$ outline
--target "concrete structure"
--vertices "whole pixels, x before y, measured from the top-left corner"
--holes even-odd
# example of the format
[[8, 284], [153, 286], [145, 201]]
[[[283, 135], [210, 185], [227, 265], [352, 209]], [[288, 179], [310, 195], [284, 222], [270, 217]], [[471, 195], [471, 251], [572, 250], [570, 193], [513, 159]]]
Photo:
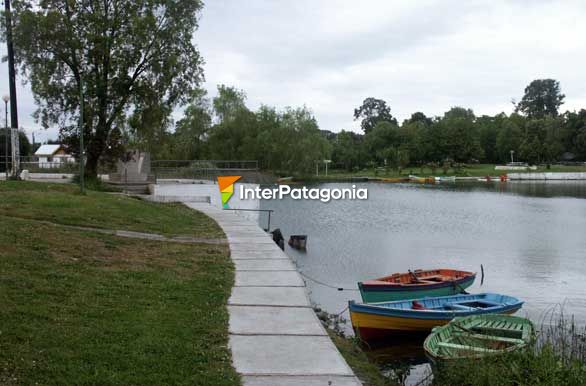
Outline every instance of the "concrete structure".
[[[158, 180], [158, 183], [149, 186], [150, 193], [155, 201], [166, 202], [170, 201], [193, 202], [208, 202], [214, 207], [221, 208], [221, 196], [219, 190], [218, 185], [212, 181], [206, 180]], [[235, 191], [229, 203], [230, 207], [242, 209], [252, 209], [256, 210], [260, 208], [260, 202], [257, 200], [240, 200], [238, 191]], [[258, 223], [259, 219], [259, 212], [252, 211], [248, 212], [242, 211], [237, 214], [251, 221]], [[237, 183], [237, 187], [241, 185], [248, 188], [254, 188], [258, 186], [257, 184]]]
[[520, 171], [533, 170], [537, 170], [537, 166], [533, 166], [509, 165], [496, 165], [494, 170], [503, 171]]
[[[235, 369], [241, 375], [245, 386], [357, 386], [361, 384], [336, 348], [313, 310], [305, 288], [305, 284], [292, 261], [285, 254], [258, 225], [258, 219], [244, 216], [255, 212], [242, 212], [222, 210], [219, 190], [217, 184], [201, 183], [168, 184], [151, 186], [154, 200], [163, 200], [167, 197], [182, 197], [185, 205], [209, 215], [221, 226], [229, 241], [231, 257], [236, 269], [235, 284], [228, 302], [229, 320], [229, 343]], [[259, 202], [252, 200], [240, 200], [237, 193], [230, 200], [230, 207], [251, 209], [259, 207]]]
[[545, 172], [541, 173], [508, 173], [508, 180], [586, 180], [586, 173], [584, 172], [567, 173], [557, 172]]
[[65, 148], [60, 144], [48, 144], [40, 146], [34, 154], [34, 155], [38, 160], [38, 167], [40, 168], [47, 169], [58, 168], [66, 164], [75, 162], [74, 157], [66, 152]]

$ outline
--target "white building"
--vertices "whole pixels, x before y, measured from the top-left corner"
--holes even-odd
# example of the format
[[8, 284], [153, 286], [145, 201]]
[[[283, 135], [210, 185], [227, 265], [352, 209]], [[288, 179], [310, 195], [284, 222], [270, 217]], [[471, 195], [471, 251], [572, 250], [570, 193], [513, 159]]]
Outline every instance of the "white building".
[[41, 146], [34, 154], [38, 160], [38, 164], [39, 168], [58, 168], [63, 165], [67, 163], [71, 163], [75, 162], [74, 157], [66, 152], [64, 147], [60, 144], [47, 144]]

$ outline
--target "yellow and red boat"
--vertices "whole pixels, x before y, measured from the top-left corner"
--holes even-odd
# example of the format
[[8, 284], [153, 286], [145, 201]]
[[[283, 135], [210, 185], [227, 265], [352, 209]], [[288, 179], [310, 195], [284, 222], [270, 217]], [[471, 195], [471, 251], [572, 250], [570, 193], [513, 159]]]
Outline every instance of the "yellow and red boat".
[[358, 283], [359, 288], [363, 302], [368, 303], [412, 299], [427, 297], [455, 295], [456, 294], [463, 293], [465, 289], [472, 285], [476, 277], [476, 273], [451, 269], [434, 269], [430, 270], [420, 270], [410, 271], [406, 273], [397, 273], [384, 277], [372, 280], [368, 280]]
[[349, 308], [352, 325], [357, 336], [363, 340], [370, 341], [395, 333], [414, 333], [431, 331], [434, 327], [446, 324], [456, 317], [485, 314], [513, 314], [522, 307], [523, 302], [512, 296], [490, 293], [482, 294], [467, 294], [411, 300], [365, 304], [360, 304], [350, 301]]

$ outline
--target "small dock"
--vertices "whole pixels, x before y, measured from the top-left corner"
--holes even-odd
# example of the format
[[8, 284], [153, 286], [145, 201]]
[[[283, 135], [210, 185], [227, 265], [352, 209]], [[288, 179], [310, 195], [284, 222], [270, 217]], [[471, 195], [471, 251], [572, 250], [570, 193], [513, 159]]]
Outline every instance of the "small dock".
[[244, 386], [274, 386], [278, 385], [297, 386], [356, 386], [361, 384], [333, 343], [313, 310], [305, 288], [305, 284], [292, 261], [288, 257], [257, 224], [229, 210], [222, 210], [208, 203], [194, 202], [184, 202], [187, 206], [207, 214], [219, 224], [228, 238], [231, 256], [235, 266], [235, 284], [228, 302], [229, 320], [229, 344], [235, 369], [242, 377]]

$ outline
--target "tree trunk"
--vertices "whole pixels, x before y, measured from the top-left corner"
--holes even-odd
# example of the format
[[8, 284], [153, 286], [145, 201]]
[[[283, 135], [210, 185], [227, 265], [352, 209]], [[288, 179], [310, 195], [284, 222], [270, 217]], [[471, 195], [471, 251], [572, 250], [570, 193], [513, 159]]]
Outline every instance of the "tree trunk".
[[98, 174], [98, 167], [99, 155], [97, 155], [92, 151], [88, 151], [87, 153], [84, 171], [84, 174], [86, 178], [94, 179], [97, 178]]

